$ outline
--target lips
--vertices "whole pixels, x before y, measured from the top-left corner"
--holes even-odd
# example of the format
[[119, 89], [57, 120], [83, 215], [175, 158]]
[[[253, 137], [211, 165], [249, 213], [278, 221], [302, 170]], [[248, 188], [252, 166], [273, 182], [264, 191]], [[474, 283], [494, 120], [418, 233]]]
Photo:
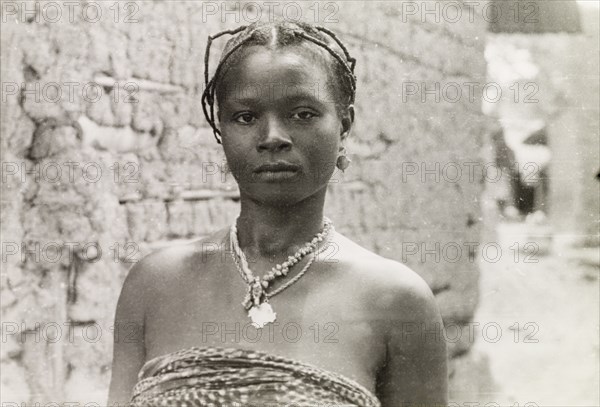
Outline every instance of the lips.
[[300, 166], [286, 162], [282, 161], [267, 163], [262, 165], [258, 167], [254, 170], [255, 173], [274, 172], [297, 172], [300, 170]]
[[295, 178], [299, 174], [301, 166], [282, 161], [276, 161], [278, 162], [267, 163], [257, 167], [254, 171], [255, 179], [264, 182], [276, 182], [289, 180]]

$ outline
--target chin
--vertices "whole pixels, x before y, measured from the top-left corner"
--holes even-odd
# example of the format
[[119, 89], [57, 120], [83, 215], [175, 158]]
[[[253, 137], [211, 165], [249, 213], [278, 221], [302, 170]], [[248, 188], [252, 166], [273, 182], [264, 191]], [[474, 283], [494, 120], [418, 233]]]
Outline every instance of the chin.
[[244, 195], [256, 202], [257, 202], [266, 206], [279, 207], [291, 207], [296, 205], [317, 193], [319, 190], [306, 192], [301, 189], [298, 184], [279, 185], [267, 184], [263, 186], [255, 186], [249, 190], [244, 190]]
[[283, 207], [289, 207], [293, 206], [302, 201], [304, 197], [296, 192], [291, 192], [274, 191], [275, 188], [271, 188], [271, 191], [261, 191], [261, 193], [256, 193], [259, 191], [255, 191], [251, 194], [248, 194], [251, 199], [262, 204], [266, 206]]

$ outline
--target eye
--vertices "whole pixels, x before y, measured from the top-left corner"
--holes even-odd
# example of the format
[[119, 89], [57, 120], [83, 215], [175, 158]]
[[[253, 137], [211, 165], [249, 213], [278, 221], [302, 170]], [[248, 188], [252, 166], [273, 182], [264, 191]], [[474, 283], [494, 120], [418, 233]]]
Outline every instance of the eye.
[[313, 118], [318, 116], [318, 115], [315, 111], [309, 110], [304, 109], [302, 110], [296, 111], [296, 112], [292, 114], [291, 118], [294, 119], [303, 121], [307, 121]]
[[235, 114], [233, 118], [235, 122], [242, 124], [250, 124], [256, 120], [256, 118], [253, 113], [247, 112], [241, 112], [243, 113]]

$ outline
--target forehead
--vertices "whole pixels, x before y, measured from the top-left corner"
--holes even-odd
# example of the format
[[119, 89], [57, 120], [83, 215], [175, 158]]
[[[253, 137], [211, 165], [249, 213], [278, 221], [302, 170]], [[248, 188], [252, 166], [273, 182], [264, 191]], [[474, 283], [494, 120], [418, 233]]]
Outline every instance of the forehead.
[[305, 93], [312, 94], [318, 89], [322, 92], [327, 92], [331, 72], [329, 72], [328, 65], [321, 54], [299, 46], [290, 46], [279, 49], [272, 49], [262, 46], [252, 46], [245, 50], [236, 62], [227, 71], [223, 77], [221, 85], [221, 98], [228, 99], [233, 90], [236, 95], [244, 94], [256, 95], [259, 90], [261, 95], [265, 95], [264, 89], [271, 89], [270, 94], [278, 92], [290, 95], [300, 96]]

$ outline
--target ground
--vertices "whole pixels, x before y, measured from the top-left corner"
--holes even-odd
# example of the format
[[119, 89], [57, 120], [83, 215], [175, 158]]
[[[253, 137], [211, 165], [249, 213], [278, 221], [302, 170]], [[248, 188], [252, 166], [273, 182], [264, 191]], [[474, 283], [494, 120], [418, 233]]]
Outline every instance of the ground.
[[[496, 263], [494, 253], [490, 249], [487, 261], [481, 258], [480, 304], [474, 319], [481, 329], [477, 334], [473, 352], [487, 358], [494, 386], [491, 394], [481, 394], [480, 400], [489, 400], [504, 406], [600, 406], [599, 385], [600, 381], [599, 320], [599, 292], [600, 252], [598, 248], [565, 249], [554, 244], [546, 228], [525, 223], [499, 223], [494, 235], [503, 252]], [[523, 251], [527, 243], [535, 243], [540, 251], [527, 257]], [[497, 331], [503, 334], [496, 342]]]

